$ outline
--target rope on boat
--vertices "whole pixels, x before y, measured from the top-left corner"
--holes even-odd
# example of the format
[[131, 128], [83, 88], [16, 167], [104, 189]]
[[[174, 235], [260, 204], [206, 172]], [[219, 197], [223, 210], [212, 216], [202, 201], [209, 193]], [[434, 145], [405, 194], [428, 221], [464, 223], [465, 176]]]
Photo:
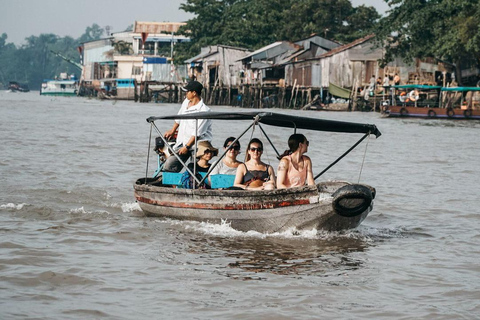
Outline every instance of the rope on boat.
[[[258, 122], [259, 118], [257, 115], [256, 119], [257, 120], [253, 122], [251, 135], [249, 141], [251, 141], [253, 137], [254, 131], [255, 133], [255, 128]], [[248, 149], [245, 153], [245, 157], [244, 162], [248, 161], [247, 160], [248, 152]], [[248, 148], [248, 145], [247, 146]]]
[[[278, 156], [278, 151], [277, 151], [268, 137], [263, 129], [259, 123], [259, 126], [262, 132], [262, 137], [263, 135], [274, 149]], [[264, 148], [264, 153], [266, 157], [268, 165], [270, 165], [271, 167], [271, 164], [268, 151], [267, 148]], [[268, 166], [267, 167], [267, 172], [268, 170]]]
[[153, 125], [155, 123], [151, 123], [153, 124], [150, 126], [150, 131], [148, 147], [147, 156], [146, 172], [145, 179], [145, 184], [147, 184], [148, 173], [149, 159], [151, 143], [152, 135]]
[[366, 156], [368, 146], [370, 139], [370, 135], [368, 135], [368, 137], [365, 149], [363, 158], [360, 170], [358, 179], [357, 183], [360, 183], [360, 180], [364, 164]]
[[278, 152], [273, 143], [268, 136], [261, 125], [259, 123], [258, 125], [261, 130], [263, 134], [274, 150], [276, 152], [277, 156], [280, 156], [279, 152]]
[[200, 182], [200, 184], [204, 182], [206, 178], [210, 175], [211, 172], [218, 164], [223, 158], [226, 154], [230, 148], [232, 148], [235, 143], [239, 141], [239, 139], [243, 137], [250, 129], [250, 128], [255, 126], [255, 124], [257, 124], [260, 118], [257, 115], [254, 119], [254, 120], [251, 125], [249, 125], [247, 129], [246, 129], [235, 139], [214, 164], [211, 165], [210, 168], [205, 176]]
[[332, 163], [316, 176], [314, 177], [314, 181], [315, 180], [322, 175], [337, 163], [355, 148], [367, 137], [370, 135], [370, 132], [368, 132], [358, 141], [350, 148], [343, 154]]
[[[187, 166], [185, 163], [177, 154], [173, 149], [171, 145], [166, 140], [161, 132], [155, 124], [156, 123], [152, 122], [152, 126], [154, 126], [159, 135], [171, 153], [172, 155], [170, 156], [175, 156], [179, 161], [191, 175], [197, 183], [201, 184], [200, 183], [200, 181]], [[149, 145], [149, 150], [148, 155], [150, 151], [150, 149], [151, 133], [150, 132]], [[148, 158], [147, 160], [147, 177], [148, 175]]]

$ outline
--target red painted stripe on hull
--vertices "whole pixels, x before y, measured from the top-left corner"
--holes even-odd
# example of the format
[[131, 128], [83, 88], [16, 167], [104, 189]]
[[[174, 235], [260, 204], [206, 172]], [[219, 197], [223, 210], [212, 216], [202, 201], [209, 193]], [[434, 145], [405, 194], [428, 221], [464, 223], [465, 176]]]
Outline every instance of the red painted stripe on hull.
[[165, 201], [161, 201], [153, 200], [142, 197], [135, 195], [137, 201], [153, 205], [161, 206], [165, 207], [188, 208], [198, 209], [221, 210], [245, 210], [266, 209], [270, 209], [275, 208], [310, 204], [310, 200], [306, 199], [297, 200], [289, 201], [284, 201], [265, 203], [239, 204], [224, 205], [203, 203], [185, 203]]

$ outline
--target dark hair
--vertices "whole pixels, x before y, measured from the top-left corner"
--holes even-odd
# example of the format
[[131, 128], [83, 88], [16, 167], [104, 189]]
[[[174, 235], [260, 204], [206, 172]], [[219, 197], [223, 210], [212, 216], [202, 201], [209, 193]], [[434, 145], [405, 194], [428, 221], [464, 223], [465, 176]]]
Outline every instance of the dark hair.
[[[226, 139], [223, 146], [225, 147], [223, 148], [227, 148], [229, 142], [231, 142], [235, 141], [236, 138], [234, 137], [230, 137]], [[235, 143], [238, 144], [239, 147], [241, 147], [240, 142], [238, 141]]]
[[[250, 149], [251, 144], [256, 143], [260, 145], [263, 150], [263, 145], [262, 141], [257, 138], [252, 138], [254, 139], [251, 139], [249, 143], [248, 142], [247, 151]], [[246, 157], [246, 161], [250, 160], [250, 154], [247, 152]]]
[[302, 143], [303, 143], [308, 139], [302, 134], [294, 134], [289, 137], [288, 142], [289, 149], [287, 150], [281, 155], [277, 157], [279, 160], [288, 155], [293, 153], [294, 152], [299, 148], [299, 144]]

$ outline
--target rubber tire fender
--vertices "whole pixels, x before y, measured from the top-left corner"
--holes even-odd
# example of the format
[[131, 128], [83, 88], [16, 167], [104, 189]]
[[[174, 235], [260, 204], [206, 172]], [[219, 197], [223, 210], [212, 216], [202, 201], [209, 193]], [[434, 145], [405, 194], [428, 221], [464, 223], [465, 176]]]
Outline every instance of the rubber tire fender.
[[429, 110], [428, 113], [428, 117], [431, 118], [435, 118], [437, 115], [435, 111], [433, 110]]
[[455, 115], [455, 113], [453, 109], [452, 108], [448, 108], [450, 109], [447, 109], [447, 116], [450, 117], [454, 117]]
[[469, 109], [468, 109], [464, 111], [464, 116], [467, 118], [471, 118], [472, 115], [472, 111]]
[[357, 184], [350, 184], [342, 187], [335, 191], [332, 196], [333, 197], [332, 206], [336, 213], [344, 217], [354, 217], [359, 215], [369, 208], [373, 200], [374, 196], [374, 192], [368, 187], [363, 185]]
[[409, 115], [408, 114], [408, 110], [406, 108], [402, 107], [400, 111], [400, 115], [403, 116]]

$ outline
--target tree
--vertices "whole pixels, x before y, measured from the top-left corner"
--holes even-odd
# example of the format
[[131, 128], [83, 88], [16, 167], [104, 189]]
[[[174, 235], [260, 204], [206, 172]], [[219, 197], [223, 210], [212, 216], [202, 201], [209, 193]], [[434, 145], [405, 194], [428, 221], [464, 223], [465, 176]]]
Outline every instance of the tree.
[[85, 33], [77, 40], [81, 43], [100, 39], [105, 33], [105, 29], [100, 27], [98, 24], [95, 23], [85, 29]]
[[292, 1], [291, 9], [285, 12], [284, 18], [284, 22], [282, 26], [282, 36], [287, 39], [291, 40], [295, 40], [307, 37], [312, 34], [317, 34], [325, 38], [337, 40], [341, 38], [341, 34], [345, 33], [346, 19], [352, 14], [353, 10], [350, 0], [301, 0], [299, 1]]
[[192, 42], [176, 46], [176, 61], [181, 62], [187, 58], [196, 55], [202, 47], [219, 44], [243, 47], [254, 50], [274, 42], [283, 40], [294, 41], [308, 37], [314, 33], [338, 41], [350, 41], [366, 35], [371, 32], [379, 17], [378, 12], [372, 7], [361, 6], [357, 8], [353, 8], [350, 0], [188, 0], [180, 5], [180, 9], [196, 15], [188, 22], [179, 32], [190, 37]]
[[12, 43], [7, 43], [8, 34], [4, 33], [0, 36], [0, 88], [7, 86], [9, 81], [20, 80], [10, 76], [15, 73], [17, 67], [18, 59], [16, 55], [16, 46]]
[[457, 80], [461, 80], [460, 66], [463, 61], [474, 59], [478, 62], [480, 57], [480, 3], [476, 0], [388, 0], [390, 8], [387, 16], [381, 19], [376, 32], [378, 41], [382, 42], [386, 49], [385, 62], [392, 61], [396, 56], [401, 57], [408, 61], [417, 58], [434, 57], [453, 62], [457, 65]]
[[356, 39], [364, 37], [369, 34], [373, 33], [376, 25], [381, 17], [380, 15], [374, 7], [369, 7], [362, 5], [353, 9], [352, 12], [346, 19], [347, 24], [346, 31], [344, 35], [339, 35], [337, 39], [344, 42], [350, 42]]

